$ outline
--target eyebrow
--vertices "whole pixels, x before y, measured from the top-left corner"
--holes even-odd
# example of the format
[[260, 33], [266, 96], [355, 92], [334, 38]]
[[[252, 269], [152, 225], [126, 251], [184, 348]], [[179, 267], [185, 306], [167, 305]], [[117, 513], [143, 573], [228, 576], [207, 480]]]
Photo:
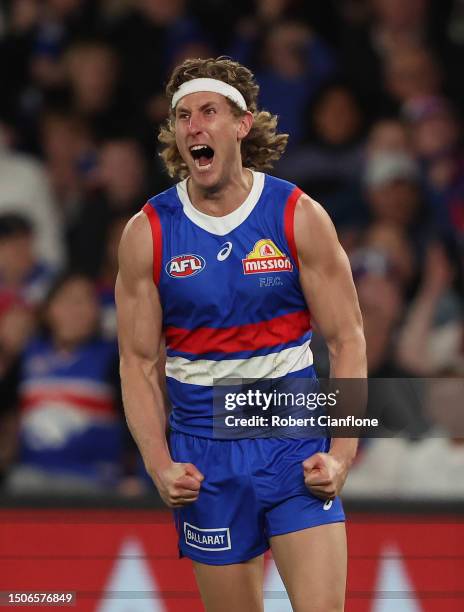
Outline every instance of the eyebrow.
[[[208, 101], [200, 106], [199, 109], [200, 111], [204, 110], [208, 107], [217, 104], [217, 101]], [[190, 109], [187, 108], [182, 106], [178, 106], [176, 109], [176, 112], [190, 112]]]

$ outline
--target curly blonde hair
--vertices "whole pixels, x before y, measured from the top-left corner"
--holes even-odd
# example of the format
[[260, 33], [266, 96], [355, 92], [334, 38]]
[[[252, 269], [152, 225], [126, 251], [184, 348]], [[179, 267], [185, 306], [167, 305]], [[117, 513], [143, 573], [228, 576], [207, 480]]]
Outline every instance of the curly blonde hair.
[[[242, 162], [244, 167], [259, 171], [263, 171], [272, 168], [274, 162], [280, 158], [286, 147], [288, 139], [288, 134], [278, 134], [276, 130], [277, 126], [277, 116], [265, 111], [257, 111], [257, 100], [259, 88], [251, 71], [238, 63], [226, 57], [221, 56], [217, 58], [201, 59], [187, 59], [175, 69], [166, 87], [166, 93], [170, 104], [173, 96], [182, 83], [197, 78], [214, 78], [230, 84], [241, 92], [244, 97], [249, 111], [253, 114], [254, 120], [250, 131], [241, 144]], [[170, 116], [160, 130], [158, 140], [163, 145], [160, 154], [170, 176], [174, 178], [185, 179], [188, 175], [188, 168], [177, 148], [175, 137], [175, 112], [171, 111]], [[232, 111], [235, 116], [240, 117], [245, 113], [231, 100], [227, 99]]]

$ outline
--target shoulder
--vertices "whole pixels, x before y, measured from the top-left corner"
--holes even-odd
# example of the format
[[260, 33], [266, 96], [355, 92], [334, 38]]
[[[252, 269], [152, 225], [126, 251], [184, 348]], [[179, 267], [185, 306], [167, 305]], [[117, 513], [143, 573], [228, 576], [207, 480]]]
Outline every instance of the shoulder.
[[273, 190], [277, 189], [279, 191], [289, 192], [293, 191], [296, 187], [296, 185], [286, 180], [279, 178], [267, 173], [263, 173], [264, 175], [264, 182], [265, 188], [271, 189]]
[[43, 335], [36, 335], [30, 339], [26, 345], [23, 350], [23, 357], [27, 358], [35, 356], [37, 354], [41, 354], [51, 349], [52, 344], [50, 340], [47, 336]]
[[146, 271], [151, 271], [153, 256], [153, 240], [149, 221], [146, 214], [141, 210], [129, 220], [123, 231], [119, 247], [119, 260], [120, 272], [127, 273], [130, 271], [137, 274]]
[[296, 201], [302, 192], [295, 184], [268, 174], [264, 174], [264, 184], [262, 193], [263, 199], [280, 219], [283, 214], [290, 219], [293, 215], [294, 206]]
[[181, 206], [181, 203], [178, 194], [178, 190], [182, 188], [185, 183], [185, 180], [176, 184], [162, 192], [148, 199], [147, 204], [155, 209], [159, 213], [171, 210]]
[[325, 223], [332, 224], [330, 217], [321, 204], [300, 190], [295, 204], [295, 216], [297, 216], [299, 220], [308, 222]]
[[337, 234], [334, 226], [330, 217], [321, 204], [306, 194], [301, 192], [296, 202], [294, 216], [294, 235], [298, 254], [303, 260], [314, 257], [316, 258], [323, 257], [329, 253], [334, 249], [338, 249], [339, 245]]

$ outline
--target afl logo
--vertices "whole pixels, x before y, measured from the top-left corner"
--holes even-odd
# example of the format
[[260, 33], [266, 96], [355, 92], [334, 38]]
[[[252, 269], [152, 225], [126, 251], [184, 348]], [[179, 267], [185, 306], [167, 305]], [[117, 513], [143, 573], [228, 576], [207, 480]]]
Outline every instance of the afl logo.
[[192, 254], [186, 254], [173, 257], [166, 265], [165, 269], [168, 275], [174, 278], [182, 278], [194, 276], [199, 273], [205, 268], [206, 264], [205, 260], [200, 256]]

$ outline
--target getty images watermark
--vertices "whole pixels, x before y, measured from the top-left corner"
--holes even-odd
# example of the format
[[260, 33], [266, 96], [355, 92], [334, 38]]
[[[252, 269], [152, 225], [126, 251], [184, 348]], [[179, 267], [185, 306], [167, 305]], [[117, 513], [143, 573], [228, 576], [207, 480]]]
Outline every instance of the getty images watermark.
[[229, 439], [252, 437], [276, 437], [280, 436], [301, 437], [325, 437], [337, 431], [339, 436], [359, 436], [359, 428], [371, 430], [379, 428], [379, 417], [365, 414], [366, 381], [350, 381], [349, 389], [332, 381], [322, 381], [310, 378], [303, 379], [291, 378], [272, 380], [223, 380], [214, 387], [214, 411], [213, 420], [215, 437]]
[[213, 436], [222, 439], [235, 439], [255, 437], [355, 437], [378, 438], [402, 436], [415, 439], [423, 437], [443, 437], [464, 438], [464, 413], [462, 409], [462, 399], [464, 395], [464, 378], [410, 378], [324, 379], [288, 377], [281, 379], [268, 379], [254, 380], [230, 379], [215, 381], [213, 388]]
[[225, 427], [309, 427], [313, 428], [340, 427], [379, 427], [379, 422], [378, 418], [358, 417], [351, 415], [340, 417], [334, 417], [327, 413], [307, 416], [294, 416], [291, 412], [287, 414], [278, 413], [269, 415], [261, 414], [252, 414], [248, 416], [244, 416], [241, 409], [245, 407], [249, 409], [258, 408], [264, 413], [280, 408], [297, 409], [303, 408], [309, 411], [316, 411], [320, 409], [336, 407], [339, 390], [327, 393], [319, 392], [302, 393], [282, 392], [274, 389], [270, 392], [264, 392], [259, 389], [249, 389], [245, 392], [230, 392], [225, 394], [224, 407], [226, 411], [234, 411], [239, 409], [240, 415], [225, 415], [224, 420]]

